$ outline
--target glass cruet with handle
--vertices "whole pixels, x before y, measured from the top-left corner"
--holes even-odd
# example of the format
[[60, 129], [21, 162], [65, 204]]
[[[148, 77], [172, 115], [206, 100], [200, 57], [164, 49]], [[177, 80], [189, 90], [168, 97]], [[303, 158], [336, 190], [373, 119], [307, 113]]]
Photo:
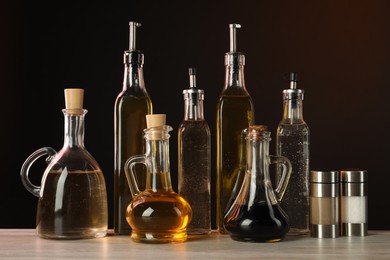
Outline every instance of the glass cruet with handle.
[[[173, 128], [165, 123], [166, 114], [156, 114], [154, 115], [146, 115], [147, 125], [148, 128], [144, 130], [146, 146], [146, 151], [144, 155], [137, 155], [129, 158], [125, 165], [125, 170], [128, 182], [133, 199], [127, 209], [126, 218], [132, 229], [131, 237], [135, 242], [158, 243], [172, 243], [183, 242], [187, 240], [187, 231], [186, 229], [192, 218], [192, 210], [189, 203], [172, 189], [170, 176], [169, 153], [169, 132]], [[146, 167], [146, 185], [144, 190], [140, 191], [138, 185], [135, 170], [136, 164], [144, 164]]]
[[[97, 162], [86, 149], [84, 145], [84, 121], [87, 110], [83, 109], [83, 103], [84, 89], [65, 89], [65, 99], [66, 107], [63, 111], [65, 119], [64, 145], [58, 153], [52, 147], [45, 147], [36, 151], [27, 158], [21, 169], [21, 179], [27, 190], [39, 198], [37, 209], [36, 224], [36, 230], [39, 237], [53, 239], [78, 239], [102, 237], [107, 234], [108, 219], [106, 186], [103, 174]], [[28, 177], [31, 165], [39, 158], [47, 155], [48, 166], [44, 172], [40, 186], [33, 185]]]

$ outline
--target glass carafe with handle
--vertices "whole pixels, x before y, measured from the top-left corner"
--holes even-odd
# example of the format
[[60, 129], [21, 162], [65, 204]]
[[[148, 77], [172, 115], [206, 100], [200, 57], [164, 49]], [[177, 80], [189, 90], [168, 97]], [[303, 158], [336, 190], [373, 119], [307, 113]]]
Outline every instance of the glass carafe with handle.
[[[170, 176], [169, 153], [169, 133], [172, 129], [169, 125], [165, 125], [165, 114], [146, 115], [148, 129], [144, 129], [146, 146], [146, 153], [143, 155], [137, 155], [130, 158], [125, 165], [125, 172], [133, 199], [127, 209], [126, 218], [132, 229], [131, 237], [135, 242], [158, 243], [167, 243], [184, 242], [187, 238], [187, 227], [191, 220], [192, 214], [192, 209], [187, 201], [172, 189]], [[146, 188], [142, 191], [139, 190], [136, 174], [134, 169], [137, 164], [144, 164], [146, 167]]]
[[[108, 222], [106, 187], [103, 174], [98, 164], [84, 146], [84, 121], [87, 110], [82, 109], [83, 89], [65, 89], [66, 109], [63, 110], [65, 121], [64, 147], [57, 153], [53, 148], [45, 147], [37, 150], [26, 159], [21, 169], [21, 175], [22, 181], [27, 190], [39, 198], [37, 210], [36, 226], [38, 237], [54, 239], [76, 239], [102, 237], [106, 235]], [[46, 160], [49, 164], [44, 172], [40, 186], [33, 185], [28, 176], [30, 168], [37, 159], [46, 155], [48, 156]]]
[[[285, 236], [289, 229], [288, 217], [279, 205], [287, 187], [291, 172], [291, 165], [288, 159], [282, 156], [275, 156], [269, 155], [270, 132], [267, 131], [267, 127], [262, 125], [256, 125], [248, 127], [246, 142], [247, 155], [245, 176], [240, 190], [234, 202], [224, 217], [224, 225], [226, 229], [230, 234], [231, 238], [238, 241], [263, 242], [276, 242], [282, 240]], [[269, 164], [280, 164], [283, 168], [283, 175], [277, 187], [274, 191], [269, 174]]]

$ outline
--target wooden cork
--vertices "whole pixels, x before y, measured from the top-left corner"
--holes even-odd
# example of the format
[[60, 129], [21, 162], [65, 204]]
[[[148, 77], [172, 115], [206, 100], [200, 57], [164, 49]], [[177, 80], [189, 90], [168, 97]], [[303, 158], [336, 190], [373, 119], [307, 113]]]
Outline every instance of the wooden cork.
[[150, 114], [146, 115], [147, 128], [162, 126], [166, 124], [166, 114]]
[[[147, 116], [146, 114], [147, 127], [148, 129], [151, 128], [162, 126], [164, 126], [166, 123], [166, 115], [164, 114], [148, 114]], [[157, 130], [158, 129], [154, 130], [148, 131], [148, 137], [146, 137], [150, 140], [163, 140], [165, 135], [163, 131], [160, 131], [163, 129]]]
[[68, 109], [70, 113], [80, 113], [83, 109], [83, 105], [84, 89], [66, 89], [64, 90], [65, 94], [65, 107], [67, 111]]

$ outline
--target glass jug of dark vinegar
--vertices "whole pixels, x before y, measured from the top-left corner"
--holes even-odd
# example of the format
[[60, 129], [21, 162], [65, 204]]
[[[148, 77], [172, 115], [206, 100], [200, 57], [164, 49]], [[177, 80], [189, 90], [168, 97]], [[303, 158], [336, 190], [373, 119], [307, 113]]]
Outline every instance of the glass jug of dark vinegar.
[[[269, 150], [270, 132], [268, 132], [266, 126], [259, 125], [249, 126], [247, 131], [246, 144], [247, 154], [246, 173], [240, 190], [232, 205], [227, 212], [224, 218], [224, 224], [232, 239], [239, 241], [260, 242], [276, 242], [282, 240], [285, 236], [289, 229], [288, 216], [279, 205], [282, 198], [287, 187], [291, 172], [291, 165], [288, 159], [282, 156], [273, 156], [269, 155]], [[281, 164], [283, 171], [282, 177], [275, 191], [273, 188], [270, 180], [269, 171], [269, 164]]]

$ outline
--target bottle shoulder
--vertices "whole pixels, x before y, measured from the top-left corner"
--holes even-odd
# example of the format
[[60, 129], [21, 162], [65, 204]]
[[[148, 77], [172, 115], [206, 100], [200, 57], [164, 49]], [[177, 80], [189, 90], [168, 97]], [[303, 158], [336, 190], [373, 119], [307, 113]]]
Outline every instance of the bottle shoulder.
[[117, 100], [122, 98], [125, 97], [144, 98], [148, 98], [150, 99], [149, 95], [146, 89], [146, 88], [138, 86], [133, 86], [125, 89], [120, 92], [117, 97]]
[[51, 164], [55, 168], [65, 168], [70, 171], [80, 170], [89, 171], [102, 171], [99, 165], [95, 159], [88, 151], [85, 147], [76, 147], [72, 148], [68, 147], [63, 147], [55, 156]]
[[152, 108], [152, 102], [148, 94], [146, 93], [142, 93], [127, 91], [122, 91], [117, 97], [115, 101], [115, 107], [133, 104], [139, 107], [141, 106], [148, 107], [150, 111]]
[[223, 88], [222, 91], [220, 95], [221, 97], [226, 96], [249, 96], [250, 98], [250, 95], [246, 88], [241, 86], [228, 86]]
[[308, 138], [310, 134], [310, 130], [308, 126], [305, 122], [298, 123], [284, 122], [280, 122], [277, 129], [277, 135], [280, 136], [289, 136], [294, 135], [305, 136]]
[[184, 132], [188, 133], [193, 132], [205, 132], [206, 134], [210, 134], [210, 128], [208, 124], [205, 120], [183, 120], [180, 125], [178, 130], [179, 134]]

